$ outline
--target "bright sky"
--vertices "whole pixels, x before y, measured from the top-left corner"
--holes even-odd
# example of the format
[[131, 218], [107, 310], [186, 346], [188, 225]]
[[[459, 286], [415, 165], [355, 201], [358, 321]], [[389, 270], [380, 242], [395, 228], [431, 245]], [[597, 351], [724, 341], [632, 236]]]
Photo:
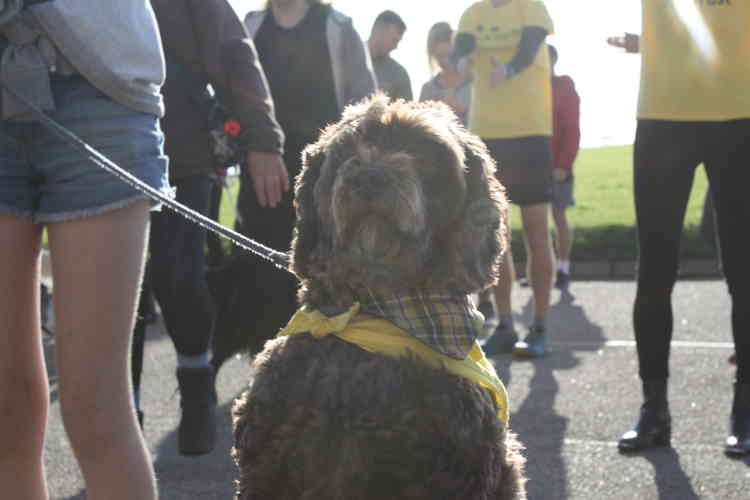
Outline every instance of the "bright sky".
[[[618, 35], [626, 31], [640, 33], [640, 2], [633, 0], [545, 0], [546, 4], [555, 23], [555, 34], [548, 40], [557, 46], [560, 56], [557, 73], [569, 74], [575, 81], [581, 98], [582, 140], [584, 146], [631, 143], [634, 137], [640, 58], [609, 47], [605, 41], [608, 36]], [[385, 0], [375, 1], [353, 0], [333, 0], [333, 6], [353, 17], [355, 25], [363, 40], [367, 39], [373, 20], [381, 10], [392, 9], [401, 15], [408, 27], [400, 46], [392, 54], [410, 73], [415, 94], [418, 95], [421, 86], [429, 77], [426, 54], [426, 37], [431, 24], [440, 21], [449, 21], [455, 28], [465, 7], [471, 4], [472, 0]], [[230, 0], [242, 18], [249, 9], [257, 8], [258, 0]]]

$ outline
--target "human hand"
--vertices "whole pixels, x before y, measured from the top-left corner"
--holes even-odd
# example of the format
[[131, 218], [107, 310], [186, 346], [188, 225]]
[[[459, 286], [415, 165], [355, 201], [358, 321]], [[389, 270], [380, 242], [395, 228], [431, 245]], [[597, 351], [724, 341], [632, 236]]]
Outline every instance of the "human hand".
[[489, 76], [489, 84], [490, 88], [495, 88], [505, 82], [509, 77], [508, 69], [506, 64], [500, 61], [496, 57], [492, 56], [491, 61], [492, 69]]
[[459, 73], [462, 82], [470, 81], [472, 77], [472, 62], [470, 57], [462, 57], [458, 62], [456, 68]]
[[638, 53], [640, 50], [640, 36], [632, 33], [626, 33], [621, 36], [611, 37], [607, 38], [607, 43], [612, 46], [619, 48], [625, 49], [626, 53]]
[[569, 176], [569, 171], [559, 168], [554, 168], [553, 171], [553, 177], [555, 181], [559, 183], [567, 180]]
[[247, 153], [247, 171], [253, 183], [254, 188], [257, 200], [261, 207], [269, 207], [274, 208], [281, 200], [284, 192], [289, 191], [290, 185], [288, 173], [281, 155], [277, 153], [253, 152], [252, 151]]

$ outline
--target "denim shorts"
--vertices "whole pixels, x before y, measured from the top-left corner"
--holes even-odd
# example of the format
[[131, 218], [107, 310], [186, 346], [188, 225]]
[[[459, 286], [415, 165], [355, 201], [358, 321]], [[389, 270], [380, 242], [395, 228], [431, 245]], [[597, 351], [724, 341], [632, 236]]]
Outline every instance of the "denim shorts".
[[[129, 205], [146, 197], [134, 188], [98, 166], [68, 143], [59, 138], [38, 122], [1, 121], [0, 126], [0, 214], [31, 218], [38, 223], [62, 221], [99, 214]], [[48, 115], [118, 165], [154, 188], [169, 194], [168, 161], [163, 152], [163, 138], [157, 116], [136, 111], [115, 102], [79, 76], [67, 77], [53, 77], [52, 86], [56, 109]]]

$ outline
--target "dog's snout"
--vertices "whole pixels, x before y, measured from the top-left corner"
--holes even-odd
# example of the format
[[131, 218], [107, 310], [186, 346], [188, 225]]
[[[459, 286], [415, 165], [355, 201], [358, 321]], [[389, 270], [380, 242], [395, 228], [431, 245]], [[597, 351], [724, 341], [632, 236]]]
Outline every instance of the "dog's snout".
[[357, 172], [350, 180], [350, 185], [353, 192], [359, 197], [366, 200], [370, 200], [377, 196], [382, 191], [386, 184], [386, 178], [381, 170], [373, 168], [365, 168]]

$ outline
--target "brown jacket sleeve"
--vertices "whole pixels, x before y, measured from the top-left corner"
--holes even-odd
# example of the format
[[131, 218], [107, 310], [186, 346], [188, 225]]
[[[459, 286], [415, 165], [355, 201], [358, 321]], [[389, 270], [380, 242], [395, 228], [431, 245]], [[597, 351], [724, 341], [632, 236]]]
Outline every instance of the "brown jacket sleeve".
[[220, 100], [232, 116], [240, 121], [242, 130], [239, 140], [248, 151], [283, 153], [283, 133], [275, 117], [273, 103], [266, 79], [253, 43], [248, 37], [243, 24], [227, 0], [151, 0], [158, 19], [165, 49], [211, 84]]

